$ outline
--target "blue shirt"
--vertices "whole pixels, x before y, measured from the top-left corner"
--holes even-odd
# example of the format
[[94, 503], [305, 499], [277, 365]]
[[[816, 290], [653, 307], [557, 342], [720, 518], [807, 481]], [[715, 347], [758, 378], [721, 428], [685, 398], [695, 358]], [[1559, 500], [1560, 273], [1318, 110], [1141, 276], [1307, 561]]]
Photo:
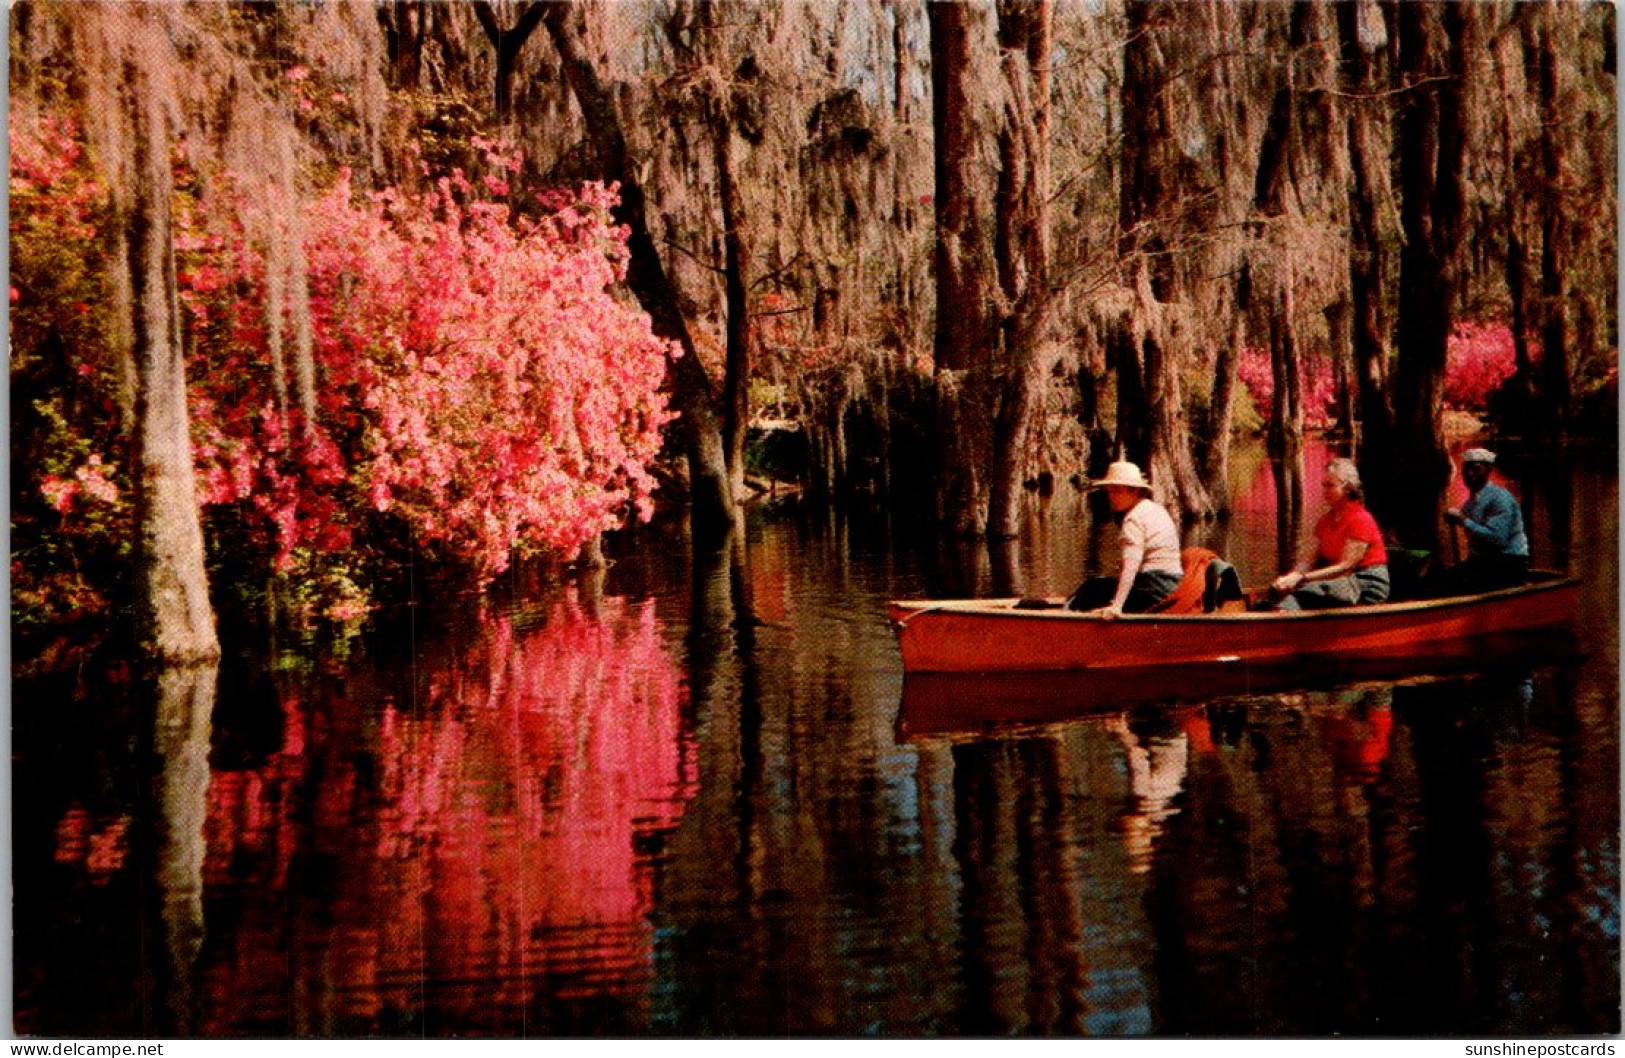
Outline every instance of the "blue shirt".
[[1504, 487], [1491, 483], [1487, 483], [1462, 506], [1463, 524], [1468, 533], [1471, 553], [1480, 556], [1510, 555], [1527, 557], [1529, 553], [1521, 511], [1517, 500]]

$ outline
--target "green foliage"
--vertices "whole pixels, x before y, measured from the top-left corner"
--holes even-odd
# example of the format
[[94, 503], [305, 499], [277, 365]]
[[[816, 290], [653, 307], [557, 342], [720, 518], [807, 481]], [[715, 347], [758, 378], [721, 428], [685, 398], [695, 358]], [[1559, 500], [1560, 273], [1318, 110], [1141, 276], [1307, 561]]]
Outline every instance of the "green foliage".
[[1262, 434], [1267, 422], [1267, 416], [1260, 408], [1251, 390], [1246, 385], [1237, 387], [1233, 395], [1232, 418], [1232, 433], [1237, 436], [1248, 437]]
[[484, 168], [485, 152], [474, 146], [484, 131], [484, 118], [475, 100], [460, 92], [437, 93], [420, 90], [402, 91], [397, 98], [406, 128], [406, 139], [426, 172], [443, 173], [459, 170], [471, 174], [481, 174]]
[[776, 417], [794, 410], [794, 398], [787, 385], [771, 381], [758, 377], [752, 377], [748, 383], [748, 399], [750, 407], [757, 410], [758, 414], [768, 414]]

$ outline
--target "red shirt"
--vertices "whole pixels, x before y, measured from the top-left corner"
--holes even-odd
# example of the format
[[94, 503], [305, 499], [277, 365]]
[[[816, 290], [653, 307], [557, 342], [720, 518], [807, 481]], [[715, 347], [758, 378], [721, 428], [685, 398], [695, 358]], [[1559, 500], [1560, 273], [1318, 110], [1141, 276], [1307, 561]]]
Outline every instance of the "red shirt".
[[1319, 553], [1317, 566], [1333, 565], [1341, 560], [1345, 544], [1350, 540], [1362, 541], [1370, 545], [1355, 568], [1363, 568], [1387, 564], [1388, 556], [1380, 530], [1373, 516], [1360, 502], [1350, 502], [1343, 507], [1341, 514], [1335, 508], [1327, 512], [1317, 523], [1315, 529]]

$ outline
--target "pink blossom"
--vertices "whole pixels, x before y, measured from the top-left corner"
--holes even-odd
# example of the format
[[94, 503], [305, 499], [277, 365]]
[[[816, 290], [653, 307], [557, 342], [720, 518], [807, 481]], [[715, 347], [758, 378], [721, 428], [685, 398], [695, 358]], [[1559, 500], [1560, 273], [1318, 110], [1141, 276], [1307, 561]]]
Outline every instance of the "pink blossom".
[[364, 601], [357, 599], [351, 599], [347, 598], [331, 604], [326, 611], [326, 615], [329, 619], [339, 622], [351, 621], [365, 616], [370, 608]]
[[1447, 362], [1444, 398], [1447, 406], [1480, 412], [1485, 408], [1489, 395], [1514, 373], [1516, 366], [1515, 346], [1511, 329], [1503, 324], [1466, 322], [1455, 326], [1448, 343]]
[[47, 474], [42, 477], [40, 485], [41, 493], [49, 504], [61, 514], [66, 514], [71, 507], [80, 487], [78, 482], [52, 474]]
[[[1330, 364], [1322, 357], [1310, 357], [1302, 361], [1300, 385], [1303, 395], [1305, 425], [1310, 428], [1324, 428], [1334, 420], [1336, 394]], [[1250, 346], [1242, 349], [1237, 365], [1238, 377], [1251, 394], [1260, 414], [1267, 419], [1271, 413], [1274, 384], [1275, 380], [1270, 351], [1262, 347]]]
[[107, 468], [102, 463], [101, 456], [92, 454], [86, 465], [75, 470], [75, 478], [81, 487], [84, 494], [104, 504], [110, 505], [117, 502], [119, 495], [117, 487], [106, 475]]
[[[270, 392], [262, 260], [242, 232], [226, 233], [234, 249], [183, 269], [184, 291], [199, 300], [194, 322], [217, 316], [227, 323], [197, 336], [202, 362], [193, 378], [200, 482], [209, 503], [250, 501], [280, 569], [293, 569], [297, 548], [339, 553], [363, 537], [367, 520], [385, 513], [410, 525], [416, 538], [486, 578], [505, 568], [516, 549], [543, 549], [566, 555], [631, 515], [646, 517], [655, 480], [647, 473], [670, 415], [659, 387], [674, 347], [652, 335], [648, 317], [614, 292], [626, 260], [626, 231], [609, 219], [616, 198], [603, 184], [545, 194], [549, 212], [536, 219], [517, 219], [503, 203], [482, 197], [509, 193], [508, 180], [485, 176], [476, 188], [463, 173], [446, 174], [424, 195], [393, 189], [358, 197], [344, 172], [332, 189], [309, 207], [305, 220], [313, 345], [322, 385], [315, 422], [305, 424], [297, 408], [283, 412]], [[486, 144], [491, 163], [515, 172], [519, 164]], [[219, 345], [222, 330], [243, 345]]]

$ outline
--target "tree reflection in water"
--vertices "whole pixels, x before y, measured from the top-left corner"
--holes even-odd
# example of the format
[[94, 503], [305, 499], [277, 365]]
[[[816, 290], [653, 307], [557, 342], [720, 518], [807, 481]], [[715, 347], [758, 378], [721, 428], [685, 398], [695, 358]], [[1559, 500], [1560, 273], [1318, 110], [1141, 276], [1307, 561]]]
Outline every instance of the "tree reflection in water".
[[[1592, 1013], [1560, 999], [1586, 972], [1587, 958], [1577, 957], [1549, 982], [1529, 976], [1536, 922], [1575, 918], [1574, 902], [1600, 890], [1566, 873], [1577, 837], [1550, 826], [1552, 809], [1515, 792], [1551, 787], [1559, 755], [1522, 739], [1539, 683], [1529, 672], [1401, 685], [1382, 683], [1217, 700], [1198, 706], [1148, 705], [1038, 725], [934, 731], [916, 739], [923, 760], [945, 739], [951, 747], [963, 958], [956, 1024], [972, 1034], [1295, 1033], [1421, 1033], [1438, 1019], [1439, 980], [1463, 983], [1447, 1021], [1488, 1027], [1514, 1015], [1582, 1024]], [[1468, 986], [1481, 977], [1518, 990], [1521, 1000]], [[1452, 961], [1477, 949], [1482, 966], [1461, 966]], [[1493, 762], [1488, 784], [1472, 778], [1484, 761]], [[1498, 861], [1484, 858], [1494, 840], [1503, 840]], [[1547, 707], [1570, 696], [1545, 688]]]
[[156, 804], [160, 820], [155, 843], [157, 888], [167, 955], [168, 1019], [165, 1034], [185, 1037], [196, 1033], [195, 974], [205, 935], [204, 896], [205, 829], [210, 781], [208, 754], [218, 672], [215, 663], [164, 667], [157, 675], [157, 705], [152, 746], [158, 763]]
[[[149, 694], [91, 667], [17, 686], [18, 1029], [45, 1035], [140, 1035], [188, 1025], [198, 1035], [562, 1036], [669, 1035], [1508, 1035], [1618, 1031], [1618, 579], [1612, 546], [1572, 551], [1586, 586], [1573, 643], [1485, 653], [1460, 669], [1361, 674], [1359, 686], [1178, 676], [1174, 683], [1098, 672], [1036, 681], [903, 680], [884, 600], [972, 590], [1064, 595], [1115, 540], [1115, 526], [1082, 518], [1086, 495], [1064, 489], [1031, 544], [952, 557], [947, 542], [894, 525], [763, 511], [724, 547], [695, 553], [681, 535], [653, 535], [619, 555], [602, 588], [558, 599], [547, 584], [511, 584], [512, 614], [480, 616], [446, 635], [381, 627], [352, 659], [281, 671], [239, 654], [223, 663], [211, 726], [177, 710], [155, 731]], [[1255, 463], [1236, 520], [1203, 539], [1258, 578], [1275, 567], [1269, 467]], [[1574, 493], [1576, 540], [1617, 540], [1613, 465]], [[1557, 554], [1537, 505], [1532, 546]]]
[[567, 1031], [571, 1010], [600, 1004], [635, 1025], [650, 973], [652, 863], [662, 834], [679, 820], [696, 778], [679, 722], [684, 691], [651, 606], [602, 599], [594, 616], [573, 595], [555, 605], [543, 623], [528, 627], [512, 616], [495, 617], [456, 655], [421, 652], [412, 691], [371, 706], [341, 692], [307, 704], [287, 697], [281, 749], [257, 769], [217, 773], [209, 797], [207, 879], [212, 891], [230, 892], [229, 908], [272, 936], [252, 943], [239, 936], [207, 969], [207, 1033], [510, 1032], [529, 1016], [536, 1031]]

